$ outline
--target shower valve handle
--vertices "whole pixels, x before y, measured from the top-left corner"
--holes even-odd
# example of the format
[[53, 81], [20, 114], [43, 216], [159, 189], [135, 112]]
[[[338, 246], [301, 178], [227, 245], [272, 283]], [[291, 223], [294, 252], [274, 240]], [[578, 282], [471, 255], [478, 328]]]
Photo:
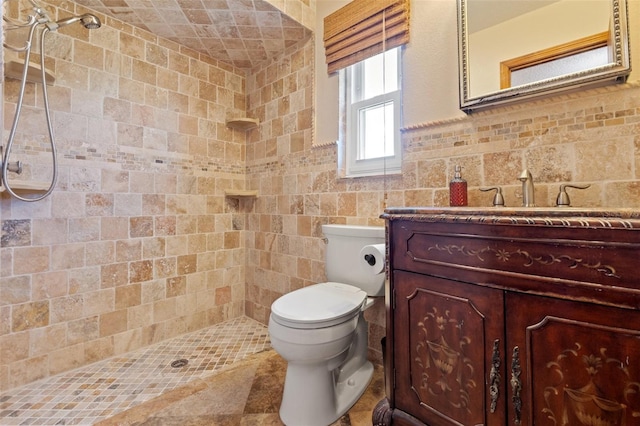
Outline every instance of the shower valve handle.
[[21, 161], [14, 161], [16, 162], [12, 162], [8, 163], [7, 168], [8, 171], [18, 174], [21, 174], [23, 170], [23, 166]]
[[[17, 174], [21, 174], [23, 170], [22, 162], [20, 161], [16, 161], [14, 162], [8, 162], [6, 163], [6, 167], [7, 171], [12, 172]], [[4, 154], [4, 147], [0, 145], [0, 168], [4, 166], [3, 161], [7, 160], [6, 156]]]

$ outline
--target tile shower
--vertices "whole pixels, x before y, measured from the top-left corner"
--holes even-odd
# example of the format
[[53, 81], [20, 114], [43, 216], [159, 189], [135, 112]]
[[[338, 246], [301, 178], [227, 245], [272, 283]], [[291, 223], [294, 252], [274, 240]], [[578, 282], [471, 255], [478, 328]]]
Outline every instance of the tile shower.
[[[470, 205], [489, 205], [490, 199], [477, 188], [502, 184], [508, 205], [516, 205], [520, 185], [516, 178], [524, 165], [535, 171], [539, 200], [553, 202], [559, 182], [572, 181], [593, 184], [590, 190], [572, 194], [574, 205], [640, 208], [640, 87], [635, 83], [560, 96], [481, 113], [465, 118], [406, 129], [403, 135], [404, 162], [402, 176], [348, 180], [337, 179], [335, 146], [312, 147], [313, 45], [308, 39], [286, 50], [279, 58], [245, 72], [108, 17], [99, 32], [81, 33], [58, 39], [52, 59], [58, 82], [54, 91], [56, 127], [61, 146], [61, 173], [58, 191], [45, 201], [31, 205], [0, 197], [1, 244], [0, 251], [0, 391], [5, 391], [33, 381], [245, 315], [266, 324], [270, 303], [283, 293], [323, 279], [323, 248], [318, 225], [326, 222], [383, 225], [378, 216], [384, 206], [445, 205], [448, 199], [447, 183], [455, 163], [463, 166], [470, 188]], [[385, 331], [384, 305], [380, 303], [369, 312], [371, 355], [380, 359], [378, 343]], [[260, 119], [260, 127], [245, 134], [225, 127], [227, 111], [239, 111]], [[4, 111], [14, 110], [16, 82], [5, 80]], [[225, 189], [258, 189], [257, 199], [226, 198]], [[29, 92], [31, 110], [41, 102], [37, 94]], [[64, 3], [74, 14], [83, 10], [78, 4]], [[40, 136], [41, 127], [25, 131]]]
[[[226, 116], [246, 110], [245, 72], [100, 14], [104, 26], [91, 32], [73, 26], [48, 37], [48, 64], [57, 78], [49, 93], [58, 145], [60, 167], [58, 189], [44, 201], [26, 204], [3, 195], [0, 201], [2, 232], [0, 259], [0, 387], [2, 391], [244, 315], [245, 302], [244, 243], [246, 216], [236, 200], [225, 198], [224, 190], [245, 188], [245, 134], [225, 127]], [[43, 140], [41, 97], [31, 84], [27, 92], [21, 139]], [[24, 175], [33, 180], [46, 180], [48, 159], [40, 160], [37, 148], [15, 150], [27, 166]], [[83, 13], [88, 10], [75, 3], [45, 2], [54, 17]], [[4, 86], [4, 111], [13, 112], [18, 81], [7, 79]]]

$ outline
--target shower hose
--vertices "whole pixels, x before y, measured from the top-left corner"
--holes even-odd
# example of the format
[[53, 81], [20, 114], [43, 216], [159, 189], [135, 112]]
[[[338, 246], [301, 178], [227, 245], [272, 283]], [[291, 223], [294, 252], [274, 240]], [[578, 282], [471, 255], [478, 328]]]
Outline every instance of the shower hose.
[[[26, 24], [16, 25], [16, 27], [29, 27], [28, 38], [24, 48], [15, 48], [5, 44], [4, 46], [17, 52], [24, 51], [25, 55], [24, 65], [14, 118], [3, 155], [1, 171], [1, 181], [4, 185], [6, 191], [14, 197], [20, 200], [28, 202], [39, 201], [50, 195], [56, 185], [58, 172], [57, 156], [53, 129], [51, 121], [46, 80], [45, 63], [45, 39], [46, 35], [50, 30], [45, 24], [50, 21], [46, 14], [38, 8], [34, 8], [41, 17], [37, 19], [35, 15], [30, 15]], [[44, 25], [40, 37], [40, 60], [44, 109], [47, 125], [52, 158], [52, 174], [49, 188], [42, 194], [35, 197], [24, 197], [16, 193], [9, 183], [8, 176], [9, 171], [14, 171], [19, 173], [21, 170], [21, 162], [16, 162], [14, 167], [10, 166], [9, 159], [13, 145], [22, 109], [27, 78], [28, 67], [34, 34], [39, 25]]]

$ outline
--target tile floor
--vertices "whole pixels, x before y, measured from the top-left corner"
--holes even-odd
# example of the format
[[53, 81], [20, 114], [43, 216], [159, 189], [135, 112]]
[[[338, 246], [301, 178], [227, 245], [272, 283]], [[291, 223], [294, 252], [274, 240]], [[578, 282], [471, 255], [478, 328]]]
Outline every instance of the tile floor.
[[[269, 350], [251, 356], [223, 371], [198, 380], [96, 424], [98, 426], [283, 426], [278, 414], [286, 369], [286, 363], [275, 351]], [[381, 366], [376, 366], [373, 379], [365, 393], [349, 412], [335, 422], [330, 426], [372, 426], [372, 410], [384, 394], [384, 381]], [[289, 425], [293, 426], [309, 426], [307, 425]]]
[[[166, 341], [135, 351], [13, 389], [0, 395], [0, 425], [90, 425], [128, 409], [230, 365], [250, 355], [270, 348], [268, 330], [264, 325], [246, 317], [243, 317]], [[186, 359], [188, 365], [181, 367], [172, 367], [171, 362]]]
[[[278, 413], [287, 363], [270, 347], [267, 327], [245, 316], [203, 330], [192, 333], [133, 352], [21, 387], [0, 395], [0, 426], [23, 425], [170, 426], [223, 426], [282, 425]], [[376, 366], [374, 377], [365, 394], [347, 414], [333, 424], [337, 426], [371, 426], [371, 411], [384, 394], [382, 366]], [[187, 359], [187, 365], [172, 367], [171, 362]]]

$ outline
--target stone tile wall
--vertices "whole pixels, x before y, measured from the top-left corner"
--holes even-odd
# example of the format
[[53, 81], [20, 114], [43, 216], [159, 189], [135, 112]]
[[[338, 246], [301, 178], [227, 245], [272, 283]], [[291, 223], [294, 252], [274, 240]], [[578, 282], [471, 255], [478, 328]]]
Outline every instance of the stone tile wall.
[[[492, 194], [478, 189], [501, 186], [508, 207], [516, 207], [522, 204], [521, 183], [517, 178], [525, 167], [531, 170], [535, 180], [537, 205], [554, 206], [560, 183], [591, 184], [587, 190], [568, 189], [573, 206], [640, 208], [640, 86], [634, 83], [584, 91], [480, 112], [461, 119], [420, 125], [403, 130], [403, 166], [401, 175], [374, 178], [340, 179], [337, 174], [337, 146], [311, 147], [311, 84], [313, 47], [310, 41], [261, 70], [256, 70], [247, 80], [249, 111], [262, 121], [260, 127], [247, 133], [247, 186], [259, 191], [258, 199], [247, 206], [246, 314], [267, 323], [271, 303], [281, 295], [298, 288], [325, 280], [321, 225], [325, 223], [385, 225], [379, 217], [386, 206], [447, 206], [449, 201], [448, 186], [455, 165], [460, 165], [469, 186], [469, 205], [491, 207]], [[380, 339], [385, 333], [384, 303], [381, 299], [368, 311], [371, 358], [381, 360]]]
[[265, 0], [265, 1], [278, 9], [294, 20], [308, 28], [313, 30], [315, 26], [316, 10], [316, 0]]
[[[471, 115], [464, 119], [407, 130], [404, 135], [405, 165], [402, 189], [391, 194], [395, 205], [448, 205], [448, 181], [452, 178], [454, 166], [460, 164], [469, 186], [469, 204], [473, 206], [491, 206], [492, 194], [480, 192], [480, 188], [499, 186], [503, 188], [506, 206], [517, 207], [522, 205], [521, 182], [517, 179], [524, 167], [530, 169], [534, 177], [537, 207], [555, 206], [560, 184], [567, 183], [591, 186], [585, 190], [568, 189], [573, 207], [640, 208], [640, 156], [640, 82], [629, 83], [594, 89], [511, 106]], [[408, 191], [406, 183], [414, 181], [416, 186]]]

